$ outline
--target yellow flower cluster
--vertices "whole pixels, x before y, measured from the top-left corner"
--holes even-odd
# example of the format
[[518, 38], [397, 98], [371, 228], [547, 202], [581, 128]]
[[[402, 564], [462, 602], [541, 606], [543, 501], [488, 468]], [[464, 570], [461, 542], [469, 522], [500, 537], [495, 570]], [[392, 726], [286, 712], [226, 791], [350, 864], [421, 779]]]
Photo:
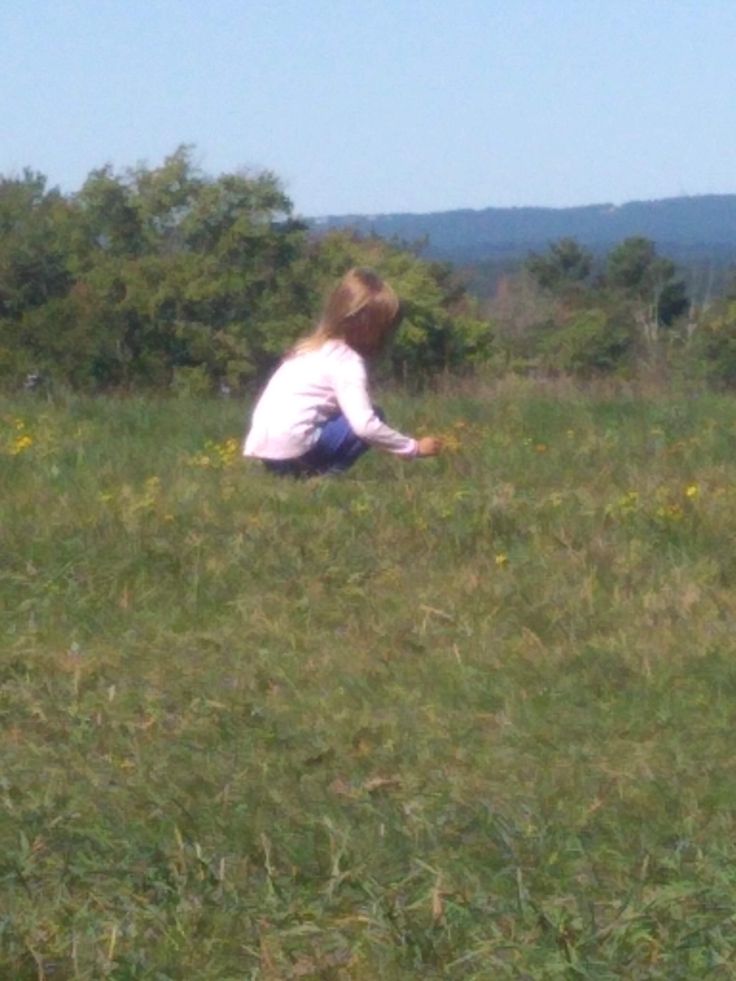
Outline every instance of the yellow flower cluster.
[[[681, 521], [684, 517], [687, 509], [699, 498], [701, 493], [699, 485], [693, 483], [685, 486], [682, 490], [680, 495], [672, 493], [665, 488], [659, 488], [654, 496], [654, 502], [647, 500], [642, 501], [642, 497], [638, 491], [632, 490], [627, 492], [606, 507], [606, 514], [610, 517], [625, 519], [639, 513], [646, 513], [653, 514], [660, 522], [673, 523]], [[654, 503], [658, 505], [652, 512], [645, 505]]]
[[6, 438], [4, 443], [0, 444], [0, 451], [11, 456], [18, 456], [29, 450], [34, 444], [34, 438], [26, 429], [26, 425], [23, 419], [17, 418], [11, 421], [11, 431]]
[[15, 437], [10, 446], [10, 455], [18, 455], [29, 449], [33, 444], [33, 438], [28, 434], [23, 434]]
[[610, 517], [626, 518], [636, 513], [639, 508], [640, 495], [637, 491], [632, 490], [627, 492], [606, 507], [606, 515]]
[[189, 457], [187, 461], [190, 466], [203, 469], [225, 469], [230, 467], [238, 460], [239, 450], [239, 442], [234, 438], [229, 438], [222, 442], [207, 441], [202, 451]]
[[[9, 456], [18, 457], [26, 455], [31, 456], [36, 461], [51, 457], [58, 453], [64, 440], [64, 434], [59, 432], [52, 414], [44, 412], [33, 416], [31, 421], [12, 415], [0, 415], [0, 456]], [[81, 425], [70, 438], [74, 439], [76, 448], [83, 440], [83, 433]]]

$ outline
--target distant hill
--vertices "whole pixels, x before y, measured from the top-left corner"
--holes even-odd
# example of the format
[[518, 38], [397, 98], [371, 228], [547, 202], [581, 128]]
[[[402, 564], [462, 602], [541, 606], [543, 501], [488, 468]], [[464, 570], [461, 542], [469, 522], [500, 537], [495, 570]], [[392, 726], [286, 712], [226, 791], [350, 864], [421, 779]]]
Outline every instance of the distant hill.
[[327, 216], [308, 220], [315, 233], [337, 228], [352, 228], [365, 235], [372, 234], [413, 244], [427, 241], [421, 253], [428, 257], [447, 260], [463, 265], [525, 257], [531, 251], [545, 250], [551, 242], [570, 236], [596, 253], [604, 252], [628, 237], [640, 235], [653, 240], [661, 253], [685, 263], [708, 261], [720, 265], [736, 261], [736, 194], [730, 195], [708, 195], [633, 202], [618, 206], [603, 204], [558, 209], [535, 207], [468, 209], [420, 214], [405, 213], [370, 215]]

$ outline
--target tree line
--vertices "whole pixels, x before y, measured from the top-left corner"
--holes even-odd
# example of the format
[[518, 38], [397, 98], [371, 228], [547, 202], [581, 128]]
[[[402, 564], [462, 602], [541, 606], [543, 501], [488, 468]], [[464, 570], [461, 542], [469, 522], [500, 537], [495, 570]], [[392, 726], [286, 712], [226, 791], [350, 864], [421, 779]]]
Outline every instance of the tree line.
[[66, 195], [48, 188], [44, 176], [27, 170], [20, 177], [0, 179], [0, 385], [14, 387], [31, 374], [87, 391], [165, 388], [204, 392], [225, 386], [236, 391], [258, 382], [295, 338], [312, 329], [327, 289], [352, 265], [371, 265], [391, 281], [403, 299], [404, 322], [387, 369], [396, 374], [421, 376], [438, 370], [461, 369], [488, 357], [493, 329], [446, 264], [422, 262], [410, 249], [340, 231], [316, 240], [298, 219], [276, 176], [268, 172], [206, 176], [194, 164], [191, 148], [181, 147], [156, 168], [141, 166], [118, 174], [109, 166], [92, 171], [77, 194]]
[[48, 187], [45, 176], [27, 169], [20, 176], [0, 178], [0, 386], [8, 391], [34, 378], [84, 391], [174, 390], [192, 393], [243, 389], [259, 383], [294, 339], [312, 329], [326, 291], [352, 265], [370, 265], [388, 279], [402, 298], [403, 323], [383, 370], [397, 377], [423, 381], [440, 372], [462, 372], [485, 366], [490, 370], [542, 370], [587, 375], [632, 371], [652, 359], [685, 365], [716, 381], [736, 384], [736, 290], [705, 309], [696, 310], [675, 267], [645, 238], [628, 239], [610, 252], [603, 267], [571, 238], [554, 242], [546, 253], [530, 255], [523, 268], [504, 277], [490, 303], [472, 297], [466, 276], [447, 263], [423, 260], [417, 248], [341, 229], [316, 236], [297, 216], [277, 177], [270, 172], [206, 175], [196, 166], [191, 147], [180, 147], [157, 167], [140, 166], [117, 173], [110, 165], [91, 172], [78, 192], [69, 195]]
[[683, 273], [670, 258], [659, 255], [654, 243], [643, 236], [633, 236], [616, 245], [602, 260], [569, 237], [552, 243], [545, 253], [531, 253], [521, 269], [503, 276], [486, 308], [494, 320], [497, 340], [508, 365], [520, 364], [550, 372], [587, 376], [614, 374], [631, 376], [654, 370], [663, 378], [683, 376], [721, 385], [736, 386], [736, 279], [732, 274], [719, 296], [712, 291], [712, 282], [687, 284]]

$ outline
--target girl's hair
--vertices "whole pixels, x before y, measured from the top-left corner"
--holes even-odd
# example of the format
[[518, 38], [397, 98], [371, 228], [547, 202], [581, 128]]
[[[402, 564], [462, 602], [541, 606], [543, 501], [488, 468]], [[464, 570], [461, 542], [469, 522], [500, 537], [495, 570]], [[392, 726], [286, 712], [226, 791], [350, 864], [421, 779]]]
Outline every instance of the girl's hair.
[[299, 354], [319, 348], [329, 339], [342, 339], [361, 355], [370, 356], [378, 354], [401, 319], [400, 303], [394, 290], [371, 269], [357, 267], [350, 270], [328, 297], [322, 316], [315, 330], [296, 344], [290, 353]]

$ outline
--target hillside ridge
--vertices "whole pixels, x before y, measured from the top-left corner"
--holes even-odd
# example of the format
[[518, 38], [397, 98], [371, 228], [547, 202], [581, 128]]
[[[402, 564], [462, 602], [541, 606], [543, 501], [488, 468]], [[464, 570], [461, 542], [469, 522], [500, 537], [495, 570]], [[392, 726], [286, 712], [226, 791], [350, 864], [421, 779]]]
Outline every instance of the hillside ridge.
[[640, 235], [652, 239], [662, 248], [677, 256], [708, 256], [718, 260], [736, 258], [736, 194], [709, 194], [627, 202], [620, 205], [605, 203], [559, 208], [539, 206], [494, 207], [418, 213], [405, 212], [366, 215], [354, 214], [321, 216], [306, 220], [317, 234], [333, 229], [351, 228], [363, 235], [374, 234], [411, 243], [424, 243], [423, 251], [428, 257], [463, 262], [523, 255], [533, 250], [546, 248], [551, 242], [564, 237], [572, 237], [593, 250], [602, 251], [629, 237]]

